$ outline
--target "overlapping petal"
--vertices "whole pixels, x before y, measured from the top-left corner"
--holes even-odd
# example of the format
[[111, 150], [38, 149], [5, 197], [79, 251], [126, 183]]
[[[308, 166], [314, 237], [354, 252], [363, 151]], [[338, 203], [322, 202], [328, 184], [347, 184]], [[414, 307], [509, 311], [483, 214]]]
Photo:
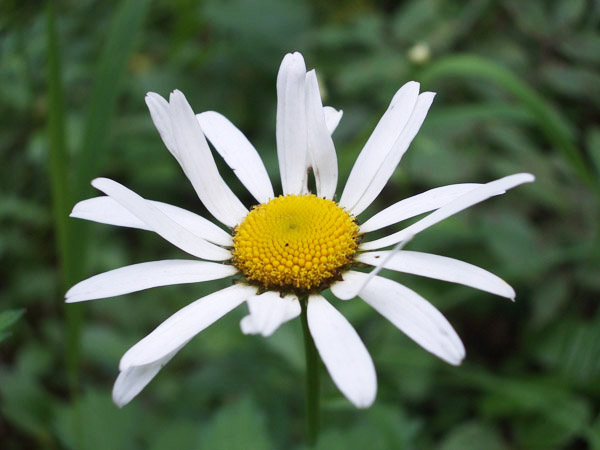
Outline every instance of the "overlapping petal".
[[372, 241], [364, 242], [360, 245], [360, 250], [370, 250], [382, 248], [393, 245], [413, 236], [431, 226], [467, 208], [524, 183], [533, 182], [535, 178], [532, 174], [525, 173], [511, 175], [488, 183], [467, 192], [429, 215], [400, 231], [383, 238]]
[[206, 111], [196, 116], [205, 135], [238, 178], [259, 203], [265, 203], [274, 197], [274, 192], [265, 167], [257, 151], [242, 132], [225, 117], [215, 111]]
[[192, 109], [183, 94], [179, 91], [174, 91], [170, 97], [170, 103], [169, 112], [176, 150], [177, 158], [200, 199], [209, 212], [218, 220], [229, 227], [233, 227], [240, 223], [248, 212], [247, 208], [242, 204], [222, 178], [219, 173], [215, 162], [200, 126]]
[[360, 232], [365, 233], [377, 230], [396, 223], [439, 208], [444, 205], [479, 186], [481, 184], [469, 183], [438, 187], [402, 200], [384, 209], [360, 225]]
[[412, 141], [418, 132], [433, 101], [435, 94], [430, 92], [426, 92], [419, 95], [417, 101], [409, 119], [405, 127], [392, 147], [382, 160], [373, 160], [369, 166], [361, 169], [368, 173], [372, 173], [373, 168], [376, 168], [375, 174], [372, 178], [362, 194], [358, 202], [350, 210], [354, 215], [358, 215], [366, 209], [379, 194], [386, 184]]
[[513, 288], [499, 277], [477, 266], [451, 258], [426, 253], [402, 250], [397, 252], [387, 251], [379, 251], [362, 253], [356, 257], [356, 261], [375, 266], [381, 266], [386, 269], [452, 282], [475, 288], [514, 300], [516, 294]]
[[306, 70], [304, 59], [298, 52], [284, 56], [277, 78], [277, 106], [276, 129], [277, 150], [282, 186], [284, 195], [291, 194], [303, 194], [307, 192], [307, 171], [309, 163], [308, 158], [305, 98], [305, 86]]
[[215, 245], [199, 237], [180, 225], [143, 198], [134, 192], [112, 180], [104, 178], [93, 179], [92, 185], [112, 198], [155, 232], [174, 245], [194, 256], [204, 259], [217, 260], [226, 260], [231, 258], [231, 251]]
[[[119, 203], [110, 197], [102, 196], [81, 201], [75, 205], [70, 216], [100, 223], [124, 227], [128, 227], [152, 231], [150, 226], [138, 218]], [[231, 235], [210, 221], [185, 209], [157, 201], [145, 200], [182, 227], [201, 238], [218, 245], [225, 246], [232, 246], [233, 242]]]
[[189, 260], [164, 260], [136, 264], [112, 270], [89, 278], [74, 285], [66, 294], [66, 301], [70, 303], [112, 297], [139, 291], [155, 287], [200, 282], [219, 279], [234, 275], [238, 271], [234, 266], [203, 261]]
[[249, 310], [249, 314], [242, 319], [241, 324], [241, 329], [244, 334], [260, 334], [265, 337], [271, 336], [282, 324], [300, 315], [301, 309], [298, 298], [294, 295], [289, 295], [282, 297], [278, 292], [268, 291], [259, 295], [253, 296], [247, 299]]
[[383, 316], [423, 348], [447, 362], [454, 365], [459, 365], [465, 355], [465, 350], [463, 344], [451, 325], [439, 311], [425, 299], [410, 289], [394, 281], [378, 276], [373, 277], [365, 286], [364, 284], [369, 274], [353, 271], [349, 271], [344, 274], [344, 281], [333, 285], [332, 292], [340, 298], [347, 299], [347, 295], [360, 289], [360, 297]]
[[360, 213], [357, 208], [363, 200], [364, 195], [375, 180], [380, 169], [407, 126], [417, 103], [419, 90], [419, 84], [415, 82], [408, 82], [394, 96], [387, 111], [382, 117], [358, 157], [352, 169], [339, 202], [341, 206], [356, 215]]
[[169, 102], [157, 93], [149, 92], [146, 95], [145, 100], [154, 124], [158, 131], [165, 145], [170, 152], [176, 159], [182, 166], [182, 162], [179, 156], [171, 124], [169, 108]]
[[174, 356], [182, 348], [188, 343], [186, 342], [167, 355], [152, 363], [144, 365], [130, 367], [119, 373], [113, 388], [112, 398], [116, 406], [123, 407], [139, 394], [143, 389]]
[[306, 75], [306, 106], [308, 137], [308, 143], [309, 159], [315, 178], [317, 192], [317, 196], [323, 198], [332, 199], [335, 193], [337, 185], [338, 173], [337, 157], [333, 141], [329, 130], [327, 124], [315, 71], [311, 70]]
[[330, 134], [333, 134], [337, 127], [343, 115], [343, 110], [337, 110], [330, 106], [324, 106], [323, 110], [325, 117], [327, 128]]
[[123, 371], [132, 367], [148, 365], [161, 360], [183, 345], [200, 332], [212, 324], [217, 320], [238, 306], [256, 292], [256, 288], [241, 284], [237, 284], [199, 299], [183, 308], [166, 320], [148, 335], [125, 353], [120, 362], [120, 370]]

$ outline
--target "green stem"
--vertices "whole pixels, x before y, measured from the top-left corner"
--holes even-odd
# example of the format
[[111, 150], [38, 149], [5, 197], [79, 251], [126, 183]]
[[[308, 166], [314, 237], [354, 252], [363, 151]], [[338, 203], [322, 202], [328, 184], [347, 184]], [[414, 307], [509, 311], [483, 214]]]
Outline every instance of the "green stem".
[[308, 326], [307, 312], [308, 296], [300, 300], [302, 309], [301, 314], [305, 348], [306, 370], [306, 413], [307, 435], [307, 440], [310, 446], [314, 446], [317, 442], [319, 430], [319, 418], [320, 414], [319, 405], [319, 357]]

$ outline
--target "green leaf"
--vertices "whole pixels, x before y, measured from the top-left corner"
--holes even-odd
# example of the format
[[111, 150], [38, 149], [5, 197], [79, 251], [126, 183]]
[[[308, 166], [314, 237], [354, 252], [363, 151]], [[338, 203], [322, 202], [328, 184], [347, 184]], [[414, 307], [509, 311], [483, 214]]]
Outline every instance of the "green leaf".
[[492, 427], [486, 424], [476, 421], [461, 424], [446, 435], [437, 450], [476, 450], [480, 449], [493, 450], [502, 450], [507, 448], [498, 431]]
[[596, 173], [597, 178], [600, 179], [600, 127], [594, 127], [588, 131], [586, 138], [587, 148], [592, 164]]
[[[139, 448], [136, 444], [137, 436], [137, 419], [141, 416], [140, 412], [134, 404], [122, 409], [117, 408], [112, 402], [109, 393], [91, 391], [82, 396], [79, 402], [67, 404], [61, 407], [57, 413], [55, 427], [58, 435], [64, 444], [66, 448], [75, 448], [83, 450], [132, 449]], [[80, 435], [75, 435], [72, 424], [79, 420], [81, 424]]]
[[497, 84], [515, 97], [534, 117], [540, 130], [544, 133], [549, 142], [558, 148], [583, 180], [598, 188], [590, 171], [574, 143], [574, 133], [572, 125], [560, 114], [558, 110], [509, 70], [497, 63], [474, 55], [463, 54], [446, 57], [432, 64], [420, 74], [419, 78], [424, 85], [431, 85], [436, 79], [454, 77], [480, 79]]
[[[468, 385], [482, 389], [487, 393], [487, 397], [480, 404], [483, 410], [483, 414], [503, 417], [520, 418], [519, 423], [524, 423], [524, 432], [528, 423], [542, 423], [551, 424], [556, 432], [552, 438], [561, 441], [585, 432], [589, 431], [592, 408], [589, 401], [571, 392], [569, 387], [555, 380], [539, 377], [528, 379], [513, 379], [506, 377], [489, 374], [485, 372], [471, 369], [464, 368], [460, 371], [456, 371], [455, 375]], [[525, 432], [523, 439], [528, 440], [530, 435]]]
[[108, 39], [100, 56], [95, 73], [94, 85], [88, 110], [88, 114], [76, 171], [77, 179], [77, 185], [76, 198], [80, 198], [90, 191], [89, 184], [92, 178], [96, 176], [110, 135], [110, 128], [114, 114], [117, 100], [121, 92], [120, 87], [126, 71], [128, 62], [133, 51], [137, 37], [144, 21], [148, 5], [148, 0], [127, 0], [120, 3], [111, 26], [107, 33]]
[[201, 448], [216, 450], [242, 449], [267, 450], [274, 448], [270, 441], [266, 427], [264, 414], [252, 400], [248, 398], [223, 406], [201, 434]]
[[187, 420], [179, 419], [180, 420], [167, 422], [163, 421], [151, 437], [149, 450], [182, 449], [195, 449], [200, 448], [198, 445], [199, 440], [198, 425], [191, 420]]
[[598, 50], [600, 47], [600, 33], [593, 31], [583, 31], [566, 34], [558, 43], [559, 48], [564, 55], [580, 61], [592, 63], [600, 63], [600, 53]]
[[323, 432], [315, 448], [317, 450], [335, 450], [358, 449], [380, 450], [395, 449], [400, 450], [414, 448], [415, 437], [421, 426], [419, 422], [409, 417], [401, 409], [375, 405], [361, 414], [355, 421], [344, 421], [344, 427], [330, 427], [327, 431]]
[[521, 124], [530, 124], [534, 121], [532, 115], [518, 106], [499, 102], [463, 104], [439, 107], [429, 113], [424, 128], [438, 131], [441, 128], [448, 131], [456, 130], [457, 127], [476, 127], [483, 122], [495, 120], [505, 120]]
[[542, 67], [541, 74], [542, 80], [549, 86], [558, 92], [567, 96], [582, 100], [589, 101], [598, 105], [600, 104], [600, 77], [596, 70], [588, 69], [584, 67], [577, 67], [570, 65], [552, 63]]
[[15, 323], [22, 317], [25, 311], [24, 309], [19, 309], [15, 310], [10, 310], [0, 313], [0, 342], [10, 334], [8, 330]]

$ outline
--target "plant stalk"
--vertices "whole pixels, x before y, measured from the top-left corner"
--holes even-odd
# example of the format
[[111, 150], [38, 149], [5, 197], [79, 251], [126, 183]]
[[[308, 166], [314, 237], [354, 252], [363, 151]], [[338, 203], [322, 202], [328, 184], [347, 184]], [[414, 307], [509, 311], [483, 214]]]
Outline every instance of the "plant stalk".
[[308, 296], [300, 299], [302, 309], [301, 312], [301, 317], [304, 340], [306, 368], [306, 413], [307, 441], [310, 446], [314, 446], [318, 438], [320, 417], [319, 394], [319, 357], [309, 329], [307, 316]]

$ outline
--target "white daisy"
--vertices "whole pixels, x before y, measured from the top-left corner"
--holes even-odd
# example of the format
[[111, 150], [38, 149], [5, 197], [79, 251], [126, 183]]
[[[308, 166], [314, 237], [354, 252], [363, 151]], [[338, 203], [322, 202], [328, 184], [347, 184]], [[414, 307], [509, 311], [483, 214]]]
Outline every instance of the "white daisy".
[[[164, 260], [132, 265], [97, 275], [73, 286], [66, 294], [67, 303], [111, 297], [159, 286], [201, 282], [235, 276], [240, 279], [234, 285], [199, 299], [180, 310], [125, 353], [120, 362], [120, 373], [114, 386], [113, 399], [119, 407], [131, 401], [190, 339], [245, 301], [250, 313], [240, 322], [243, 333], [270, 336], [282, 324], [298, 316], [305, 304], [308, 326], [318, 352], [337, 388], [360, 409], [372, 405], [377, 389], [375, 369], [369, 353], [351, 324], [320, 293], [327, 288], [339, 299], [348, 300], [358, 296], [425, 349], [450, 364], [459, 365], [465, 355], [463, 344], [450, 324], [438, 310], [414, 291], [392, 280], [352, 269], [365, 264], [466, 285], [514, 300], [515, 293], [508, 284], [496, 276], [471, 264], [432, 254], [398, 250], [399, 246], [421, 231], [462, 210], [520, 184], [535, 180], [531, 174], [516, 174], [485, 184], [457, 184], [434, 189], [397, 202], [360, 224], [356, 218], [375, 200], [420, 128], [435, 95], [429, 92], [419, 93], [419, 83], [407, 82], [394, 97], [360, 154], [337, 203], [334, 199], [338, 180], [337, 156], [331, 136], [343, 114], [330, 107], [323, 107], [314, 70], [307, 72], [301, 53], [285, 55], [278, 74], [276, 139], [283, 195], [276, 196], [260, 156], [244, 135], [225, 117], [213, 111], [195, 115], [183, 94], [174, 90], [168, 102], [153, 92], [145, 97], [151, 116], [167, 148], [180, 164], [207, 210], [231, 232], [193, 213], [168, 204], [147, 200], [115, 181], [98, 177], [91, 184], [106, 195], [77, 203], [70, 216], [107, 224], [150, 230], [200, 260]], [[258, 203], [249, 211], [220, 177], [206, 137]], [[400, 231], [371, 241], [366, 234], [431, 211], [428, 215]], [[312, 195], [308, 189], [309, 168], [314, 175], [317, 193]]]

